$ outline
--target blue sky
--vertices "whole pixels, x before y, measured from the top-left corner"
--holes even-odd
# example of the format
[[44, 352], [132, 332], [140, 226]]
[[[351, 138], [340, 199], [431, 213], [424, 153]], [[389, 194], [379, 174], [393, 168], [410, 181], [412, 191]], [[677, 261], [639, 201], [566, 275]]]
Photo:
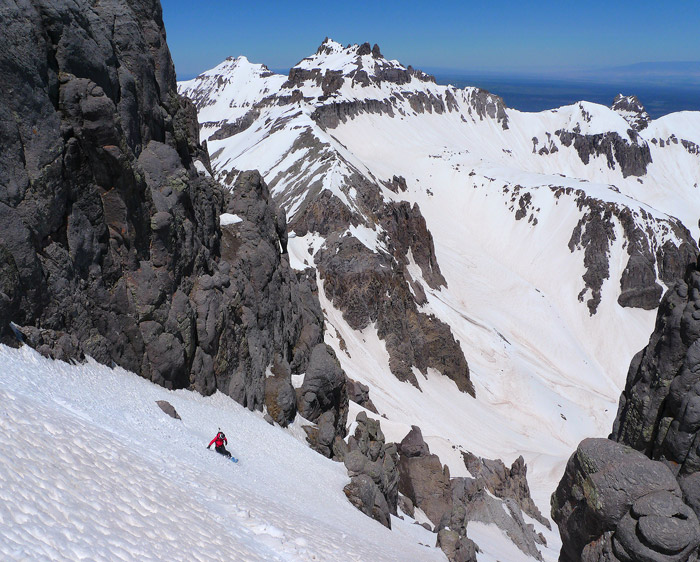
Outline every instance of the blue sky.
[[230, 0], [161, 0], [170, 48], [180, 80], [186, 79], [214, 66], [228, 56], [246, 55], [251, 61], [264, 63], [275, 69], [287, 68], [313, 52], [326, 35], [344, 44], [365, 42], [378, 43], [384, 55], [419, 68], [537, 73], [554, 73], [574, 69], [591, 69], [646, 62], [700, 60], [700, 5], [697, 0], [651, 1], [548, 1], [535, 2], [502, 0], [490, 1], [413, 1], [371, 2], [360, 0], [350, 2], [316, 1], [279, 2], [275, 1], [241, 2]]

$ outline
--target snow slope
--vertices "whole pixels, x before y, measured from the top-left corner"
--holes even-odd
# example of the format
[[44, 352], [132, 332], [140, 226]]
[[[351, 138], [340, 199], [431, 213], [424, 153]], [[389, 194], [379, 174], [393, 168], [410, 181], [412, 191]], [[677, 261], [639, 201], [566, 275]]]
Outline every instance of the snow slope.
[[[391, 531], [359, 512], [346, 499], [341, 489], [349, 480], [343, 465], [321, 457], [301, 441], [299, 425], [288, 431], [268, 425], [259, 413], [250, 412], [220, 393], [208, 398], [188, 391], [168, 391], [130, 373], [96, 364], [72, 365], [43, 358], [28, 347], [16, 350], [0, 345], [0, 559], [5, 560], [57, 560], [294, 561], [444, 561], [444, 554], [434, 547], [435, 536], [419, 526], [393, 517]], [[228, 434], [230, 450], [241, 459], [237, 465], [204, 448], [220, 426]], [[167, 400], [176, 408], [183, 421], [172, 420], [159, 409], [155, 400]]]

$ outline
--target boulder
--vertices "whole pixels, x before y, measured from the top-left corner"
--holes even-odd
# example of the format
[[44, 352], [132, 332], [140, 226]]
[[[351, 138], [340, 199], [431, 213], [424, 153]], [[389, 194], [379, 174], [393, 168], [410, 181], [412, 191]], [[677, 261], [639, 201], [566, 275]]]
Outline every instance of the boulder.
[[[384, 513], [384, 505], [388, 514], [397, 515], [398, 495], [398, 484], [399, 478], [397, 468], [398, 455], [395, 445], [386, 443], [379, 421], [368, 418], [365, 412], [360, 412], [355, 419], [357, 423], [354, 434], [348, 438], [348, 444], [343, 456], [343, 461], [351, 478], [362, 476], [370, 478], [377, 488], [377, 492], [381, 498], [375, 497], [375, 501], [381, 508], [380, 513]], [[383, 515], [379, 520], [384, 521]]]
[[351, 503], [362, 512], [383, 524], [383, 525], [391, 529], [390, 513], [385, 499], [375, 482], [367, 474], [361, 474], [351, 477], [350, 483], [344, 487], [344, 492]]
[[402, 456], [411, 457], [420, 457], [429, 455], [429, 448], [423, 439], [421, 429], [417, 426], [413, 425], [408, 433], [401, 442], [399, 446], [399, 451]]
[[348, 399], [374, 413], [378, 413], [376, 408], [369, 396], [369, 387], [359, 382], [348, 378], [347, 381], [347, 385]]
[[[552, 498], [552, 516], [559, 527], [563, 542], [562, 560], [598, 560], [602, 552], [613, 553], [620, 561], [649, 560], [656, 562], [686, 561], [700, 543], [700, 526], [694, 512], [682, 502], [682, 493], [672, 472], [665, 464], [651, 460], [641, 453], [611, 440], [599, 439], [585, 439], [568, 462], [564, 476]], [[673, 541], [670, 537], [676, 533], [680, 533]]]
[[169, 402], [162, 400], [158, 400], [156, 403], [164, 413], [176, 420], [181, 420], [181, 418], [173, 406]]
[[307, 440], [312, 449], [329, 458], [333, 457], [334, 445], [336, 436], [335, 417], [335, 413], [330, 410], [320, 415], [315, 426], [304, 425], [303, 428], [307, 435]]
[[476, 554], [478, 551], [476, 544], [465, 536], [460, 536], [459, 533], [449, 529], [441, 529], [437, 535], [437, 539], [436, 546], [442, 549], [450, 562], [477, 562]]

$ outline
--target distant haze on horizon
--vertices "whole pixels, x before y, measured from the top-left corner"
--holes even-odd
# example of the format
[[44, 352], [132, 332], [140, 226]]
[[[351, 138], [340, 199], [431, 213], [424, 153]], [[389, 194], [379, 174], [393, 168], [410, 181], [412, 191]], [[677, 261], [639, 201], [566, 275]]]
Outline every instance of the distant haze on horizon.
[[472, 0], [434, 3], [427, 8], [424, 2], [408, 0], [400, 4], [376, 2], [333, 3], [325, 1], [240, 3], [227, 0], [207, 0], [195, 3], [182, 0], [161, 0], [170, 48], [179, 78], [186, 79], [213, 67], [229, 56], [245, 55], [252, 61], [266, 64], [270, 68], [288, 68], [313, 53], [326, 35], [342, 43], [377, 43], [386, 57], [419, 68], [440, 68], [450, 72], [459, 71], [553, 75], [595, 71], [644, 63], [688, 61], [700, 55], [700, 12], [698, 3], [677, 0], [664, 3], [610, 2], [591, 0], [586, 3], [552, 2], [527, 3], [511, 0], [498, 0], [485, 6]]

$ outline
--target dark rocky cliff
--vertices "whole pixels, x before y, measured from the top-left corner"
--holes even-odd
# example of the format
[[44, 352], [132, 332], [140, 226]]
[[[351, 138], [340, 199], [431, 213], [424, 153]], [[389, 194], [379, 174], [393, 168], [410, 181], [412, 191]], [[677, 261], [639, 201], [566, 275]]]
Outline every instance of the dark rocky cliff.
[[[296, 413], [296, 398], [289, 375], [306, 371], [313, 351], [323, 340], [323, 322], [314, 279], [291, 270], [285, 253], [286, 221], [257, 172], [241, 174], [230, 194], [209, 178], [207, 150], [199, 144], [196, 111], [190, 102], [176, 94], [175, 70], [167, 47], [159, 0], [70, 1], [14, 0], [0, 5], [4, 47], [0, 52], [0, 163], [0, 336], [6, 344], [22, 338], [45, 354], [65, 359], [89, 355], [102, 363], [119, 365], [168, 388], [192, 388], [208, 395], [218, 388], [248, 407], [261, 409], [265, 402], [283, 424]], [[343, 377], [326, 385], [336, 399], [322, 402], [332, 411], [332, 425], [344, 433], [347, 402]], [[266, 370], [274, 363], [279, 374], [266, 388]], [[220, 213], [234, 219], [221, 228]]]
[[685, 275], [668, 290], [661, 302], [654, 331], [647, 346], [635, 356], [631, 364], [610, 439], [590, 439], [583, 441], [569, 461], [564, 476], [552, 498], [552, 515], [561, 530], [563, 545], [560, 560], [594, 562], [635, 562], [640, 560], [658, 562], [683, 562], [697, 559], [700, 554], [700, 414], [700, 263], [689, 267]]

